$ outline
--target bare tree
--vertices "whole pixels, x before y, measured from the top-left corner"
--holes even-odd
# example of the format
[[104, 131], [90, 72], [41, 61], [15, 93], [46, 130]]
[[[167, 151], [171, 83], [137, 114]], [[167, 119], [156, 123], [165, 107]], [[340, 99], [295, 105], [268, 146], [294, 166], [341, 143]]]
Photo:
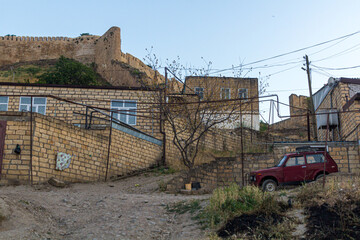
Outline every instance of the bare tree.
[[[228, 79], [220, 77], [208, 77], [213, 62], [204, 60], [206, 65], [202, 68], [186, 68], [179, 62], [181, 58], [177, 57], [177, 59], [170, 61], [167, 59], [165, 67], [168, 69], [169, 79], [173, 81], [181, 81], [183, 85], [183, 90], [181, 94], [165, 87], [159, 96], [156, 96], [155, 101], [160, 103], [159, 106], [165, 120], [165, 125], [171, 129], [172, 142], [179, 151], [183, 163], [190, 171], [194, 168], [199, 151], [202, 147], [203, 139], [210, 130], [229, 122], [235, 121], [239, 119], [239, 107], [241, 103], [245, 107], [251, 103], [245, 99], [241, 99], [238, 94], [238, 86], [232, 86], [234, 90], [233, 97], [230, 97], [230, 92], [223, 91], [223, 89], [219, 87], [219, 83]], [[185, 70], [188, 75], [196, 76], [195, 80], [202, 83], [203, 94], [194, 90], [193, 85], [189, 86], [180, 78]], [[148, 55], [143, 59], [155, 70], [159, 67], [158, 63], [161, 62], [152, 52], [148, 52]], [[240, 80], [236, 83], [240, 85]], [[166, 92], [166, 98], [163, 96]]]

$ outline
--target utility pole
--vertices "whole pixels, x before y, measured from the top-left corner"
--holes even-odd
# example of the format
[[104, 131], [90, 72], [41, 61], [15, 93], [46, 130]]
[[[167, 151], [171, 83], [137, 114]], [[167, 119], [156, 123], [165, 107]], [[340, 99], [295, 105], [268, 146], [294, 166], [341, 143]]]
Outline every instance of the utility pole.
[[314, 140], [317, 141], [317, 135], [316, 122], [316, 118], [314, 105], [312, 97], [312, 92], [311, 79], [310, 66], [309, 68], [310, 63], [307, 55], [305, 55], [304, 58], [306, 62], [306, 70], [305, 68], [301, 68], [307, 72], [308, 83], [309, 87], [310, 101], [310, 109], [313, 122], [313, 124]]

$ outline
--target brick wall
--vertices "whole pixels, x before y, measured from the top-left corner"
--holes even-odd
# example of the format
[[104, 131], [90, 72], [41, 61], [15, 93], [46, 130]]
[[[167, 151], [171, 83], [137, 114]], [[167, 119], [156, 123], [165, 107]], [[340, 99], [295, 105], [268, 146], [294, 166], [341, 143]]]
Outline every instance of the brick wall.
[[[186, 78], [186, 87], [184, 88], [185, 92], [191, 94], [195, 93], [195, 88], [199, 87], [203, 88], [203, 101], [210, 101], [219, 100], [223, 98], [221, 89], [226, 88], [230, 88], [230, 99], [239, 99], [239, 89], [247, 89], [247, 98], [251, 98], [242, 101], [241, 111], [243, 116], [242, 121], [245, 126], [259, 131], [259, 113], [258, 90], [258, 78], [244, 78], [222, 77], [206, 77], [198, 76], [200, 77], [191, 76]], [[240, 109], [240, 101], [232, 101], [223, 106], [225, 112], [228, 112], [235, 108], [236, 114], [228, 122], [227, 120], [224, 124], [218, 125], [224, 128], [232, 129], [240, 126], [240, 121], [239, 115]], [[217, 103], [213, 105], [218, 108], [219, 104]]]
[[[327, 95], [316, 111], [326, 109], [337, 109], [338, 111], [342, 111], [343, 107], [346, 103], [346, 98], [349, 97], [349, 87], [347, 83], [339, 82]], [[344, 139], [346, 133], [348, 128], [349, 128], [353, 121], [348, 118], [353, 116], [348, 116], [349, 113], [340, 113], [338, 117], [339, 117], [339, 125], [336, 129], [332, 129], [328, 135], [328, 139], [334, 141], [338, 141], [345, 140], [350, 141], [355, 139]], [[326, 129], [318, 129], [318, 141], [325, 141], [326, 137]], [[322, 115], [325, 117], [326, 119], [326, 115]]]
[[[20, 97], [10, 97], [13, 95], [51, 95], [73, 101], [80, 104], [84, 104], [100, 108], [110, 109], [112, 100], [137, 100], [137, 106], [138, 114], [135, 127], [142, 131], [152, 135], [156, 137], [160, 137], [158, 116], [157, 115], [158, 109], [151, 104], [140, 104], [143, 102], [147, 103], [155, 101], [154, 91], [148, 91], [140, 89], [105, 87], [75, 87], [69, 86], [65, 87], [57, 86], [49, 86], [29, 84], [16, 84], [0, 83], [0, 95], [9, 95], [8, 111], [19, 111], [19, 105]], [[85, 116], [80, 114], [86, 114], [86, 107], [55, 99], [47, 96], [46, 111], [46, 115], [75, 124], [85, 124]], [[107, 119], [101, 120], [94, 118], [94, 124], [107, 124]], [[96, 117], [105, 118], [103, 114], [96, 113], [92, 116]], [[88, 110], [90, 115], [91, 109]], [[110, 112], [103, 111], [108, 114]]]
[[[33, 156], [32, 160], [33, 178], [34, 182], [43, 182], [54, 176], [64, 181], [77, 182], [82, 182], [104, 180], [106, 171], [109, 137], [109, 128], [99, 131], [87, 130], [73, 126], [60, 120], [38, 114], [34, 114], [33, 127]], [[145, 169], [158, 163], [161, 155], [161, 146], [152, 142], [144, 140], [119, 130], [113, 128], [112, 131], [108, 177], [119, 175], [125, 175], [138, 170]], [[17, 179], [21, 181], [29, 181], [30, 153], [30, 124], [29, 113], [13, 113], [18, 115], [12, 117], [6, 116], [0, 116], [0, 120], [7, 120], [7, 124], [5, 145], [2, 168], [2, 179]], [[55, 170], [56, 158], [58, 152], [63, 152], [73, 155], [71, 162], [70, 167], [62, 171]], [[21, 145], [22, 151], [20, 155], [15, 154], [13, 150], [17, 144]]]
[[[195, 160], [195, 165], [199, 165], [213, 161], [217, 155], [222, 155], [222, 154], [234, 156], [238, 154], [241, 150], [241, 129], [228, 130], [216, 128], [213, 128], [204, 134], [199, 143], [200, 146], [198, 155]], [[246, 128], [243, 128], [244, 152], [266, 152], [268, 147], [269, 146], [265, 142], [270, 141], [269, 136], [262, 134], [257, 131]], [[174, 134], [167, 122], [166, 129], [166, 164], [171, 167], [177, 169], [187, 169], [182, 162], [180, 151], [176, 147], [173, 143], [173, 138]], [[179, 139], [187, 139], [187, 134], [183, 133], [178, 135]], [[185, 122], [179, 123], [177, 124], [186, 124]]]
[[[184, 187], [184, 184], [189, 181], [196, 182], [200, 182], [202, 187], [211, 190], [217, 187], [227, 185], [234, 182], [242, 185], [242, 166], [241, 157], [239, 156], [231, 157], [217, 158], [210, 162], [198, 166], [190, 173], [190, 177], [187, 172], [169, 182], [168, 186], [170, 191], [176, 191]], [[271, 167], [275, 165], [282, 158], [284, 154], [295, 152], [295, 149], [300, 145], [297, 143], [289, 143], [285, 144], [277, 144], [273, 146], [272, 152], [260, 154], [244, 154], [244, 172], [245, 184], [247, 182], [250, 172]], [[338, 166], [340, 172], [360, 173], [360, 168], [359, 147], [356, 143], [348, 142], [339, 143], [337, 142], [329, 142], [329, 152]]]
[[350, 106], [345, 113], [341, 113], [340, 115], [342, 120], [342, 128], [341, 126], [342, 132], [342, 136], [345, 140], [350, 141], [358, 141], [359, 139], [359, 132], [360, 116], [359, 111], [360, 113], [360, 102], [356, 99]]
[[[295, 94], [291, 94], [289, 97], [289, 104], [290, 118], [271, 124], [270, 129], [271, 133], [275, 136], [283, 137], [285, 139], [290, 140], [308, 140], [308, 136], [307, 129], [308, 131], [307, 117], [306, 115], [308, 111], [305, 109], [308, 109], [308, 97], [300, 95], [299, 96]], [[312, 140], [314, 136], [313, 127], [316, 123], [313, 120], [311, 116], [309, 116], [310, 130], [310, 136]]]
[[[1, 178], [18, 179], [22, 181], [27, 181], [29, 178], [30, 150], [30, 118], [20, 113], [13, 113], [12, 116], [0, 116], [0, 119], [7, 121], [6, 126], [6, 133], [5, 138], [4, 151], [2, 163], [2, 174]], [[21, 148], [21, 154], [19, 155], [14, 153], [14, 150], [17, 144], [19, 144]]]

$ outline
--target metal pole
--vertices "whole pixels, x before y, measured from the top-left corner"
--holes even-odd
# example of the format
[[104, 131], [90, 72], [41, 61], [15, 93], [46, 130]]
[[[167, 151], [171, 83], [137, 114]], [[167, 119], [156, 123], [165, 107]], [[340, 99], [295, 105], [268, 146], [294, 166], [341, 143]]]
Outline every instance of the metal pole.
[[33, 173], [32, 169], [33, 163], [32, 164], [33, 152], [33, 110], [32, 112], [33, 104], [33, 98], [31, 95], [30, 114], [30, 177], [29, 175], [30, 181], [31, 186], [33, 183]]
[[244, 171], [244, 144], [243, 133], [243, 129], [242, 112], [242, 101], [240, 98], [240, 127], [241, 143], [241, 162], [242, 170], [241, 168], [242, 176], [242, 186], [245, 186]]
[[307, 112], [307, 129], [308, 137], [308, 141], [311, 141], [310, 126], [310, 119], [309, 112]]
[[327, 125], [326, 136], [324, 156], [325, 157], [324, 160], [323, 176], [323, 188], [325, 188], [326, 172], [326, 163], [327, 147], [328, 136], [329, 126], [329, 112], [327, 115]]
[[105, 181], [107, 181], [108, 169], [109, 165], [110, 153], [111, 145], [112, 129], [113, 116], [113, 112], [111, 110], [110, 119], [110, 128], [109, 139], [108, 148], [107, 161], [106, 168]]
[[88, 108], [86, 105], [86, 110], [85, 123], [85, 129], [89, 128], [88, 127]]
[[[166, 140], [165, 121], [165, 112], [164, 105], [162, 104], [166, 104], [167, 96], [167, 91], [168, 77], [167, 72], [168, 70], [165, 66], [165, 86], [163, 90], [162, 91], [164, 92], [162, 97], [161, 95], [160, 97], [161, 101], [160, 100], [161, 112], [160, 122], [161, 128], [161, 132], [163, 135], [163, 146], [162, 163], [161, 163], [164, 167], [166, 164]], [[162, 98], [163, 97], [163, 100]]]
[[251, 116], [251, 126], [250, 137], [250, 141], [252, 144], [253, 140], [253, 103], [252, 102], [250, 103], [251, 107], [251, 114], [250, 112]]

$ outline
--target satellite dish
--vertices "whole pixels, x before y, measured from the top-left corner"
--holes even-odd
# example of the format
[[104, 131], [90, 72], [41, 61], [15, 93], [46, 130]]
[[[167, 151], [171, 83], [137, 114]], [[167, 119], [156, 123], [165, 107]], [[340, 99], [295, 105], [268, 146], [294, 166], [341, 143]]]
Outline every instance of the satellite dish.
[[333, 86], [334, 85], [336, 80], [332, 77], [330, 77], [328, 81], [328, 85], [331, 86]]

